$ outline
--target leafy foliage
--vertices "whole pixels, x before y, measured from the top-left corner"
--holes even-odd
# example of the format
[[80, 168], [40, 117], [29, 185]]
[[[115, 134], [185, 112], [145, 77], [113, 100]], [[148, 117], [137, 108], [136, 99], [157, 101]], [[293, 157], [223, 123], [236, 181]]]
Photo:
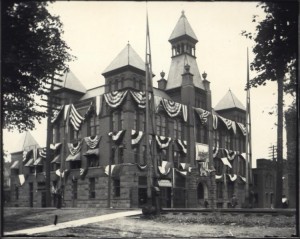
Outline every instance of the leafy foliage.
[[10, 130], [17, 129], [20, 131], [33, 129], [35, 125], [34, 121], [37, 120], [40, 122], [42, 118], [46, 116], [46, 112], [40, 106], [36, 99], [46, 95], [49, 92], [44, 88], [53, 76], [67, 68], [66, 62], [73, 60], [73, 56], [68, 53], [69, 48], [65, 42], [61, 38], [63, 32], [62, 28], [62, 24], [57, 16], [53, 16], [47, 11], [48, 2], [29, 1], [23, 2], [3, 1], [2, 6], [2, 32], [4, 36], [2, 39], [2, 77], [3, 109], [2, 127]]
[[[251, 70], [255, 70], [258, 74], [255, 78], [250, 81], [249, 87], [257, 87], [257, 85], [265, 85], [267, 80], [275, 81], [283, 77], [288, 73], [288, 81], [285, 82], [285, 88], [286, 92], [291, 93], [295, 92], [296, 88], [296, 78], [291, 76], [295, 75], [297, 60], [296, 60], [298, 49], [298, 1], [284, 1], [280, 2], [264, 2], [257, 5], [262, 8], [266, 14], [266, 18], [258, 23], [255, 34], [243, 31], [242, 34], [248, 38], [254, 40], [256, 44], [252, 51], [255, 53], [255, 60], [250, 64]], [[258, 22], [256, 14], [253, 18], [253, 22]]]

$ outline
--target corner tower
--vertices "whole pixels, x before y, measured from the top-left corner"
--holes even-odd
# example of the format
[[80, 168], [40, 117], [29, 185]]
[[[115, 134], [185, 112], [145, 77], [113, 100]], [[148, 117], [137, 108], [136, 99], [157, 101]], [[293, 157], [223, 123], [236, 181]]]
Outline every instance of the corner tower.
[[173, 95], [171, 92], [182, 86], [182, 75], [185, 71], [184, 66], [188, 64], [190, 67], [190, 73], [193, 74], [193, 84], [196, 88], [200, 89], [205, 90], [197, 64], [196, 59], [196, 44], [198, 40], [185, 15], [184, 11], [182, 11], [182, 14], [177, 23], [169, 39], [172, 47], [172, 60], [168, 76], [168, 80], [166, 90]]

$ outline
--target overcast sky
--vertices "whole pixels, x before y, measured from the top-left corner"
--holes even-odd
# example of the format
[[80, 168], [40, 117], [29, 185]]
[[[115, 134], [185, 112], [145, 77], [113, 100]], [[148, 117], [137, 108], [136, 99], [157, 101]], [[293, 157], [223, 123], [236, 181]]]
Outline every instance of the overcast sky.
[[[153, 80], [156, 87], [162, 69], [165, 73], [167, 78], [171, 61], [171, 46], [168, 40], [183, 10], [199, 41], [196, 46], [197, 62], [201, 75], [204, 71], [208, 74], [207, 78], [211, 83], [213, 108], [229, 89], [246, 105], [246, 93], [244, 89], [246, 81], [246, 58], [247, 46], [249, 50], [250, 63], [254, 56], [252, 52], [253, 42], [240, 35], [243, 30], [254, 31], [256, 25], [252, 21], [252, 15], [259, 15], [263, 19], [264, 15], [260, 8], [256, 8], [257, 2], [147, 2], [148, 9], [151, 43], [153, 71], [156, 76]], [[81, 1], [58, 2], [50, 4], [49, 11], [54, 14], [59, 15], [65, 32], [63, 38], [72, 49], [71, 53], [78, 58], [70, 64], [70, 68], [87, 89], [104, 84], [104, 78], [101, 74], [104, 70], [125, 46], [129, 42], [135, 51], [144, 59], [145, 54], [146, 22], [146, 2], [91, 2]], [[276, 113], [277, 89], [276, 83], [270, 82], [265, 86], [251, 90], [252, 137], [253, 159], [269, 157], [269, 147], [276, 142], [276, 115], [267, 113], [275, 109]], [[37, 126], [38, 130], [31, 132], [41, 145], [45, 147], [46, 137], [45, 124]], [[11, 141], [16, 139], [19, 135], [5, 132], [4, 137], [4, 148], [10, 152], [13, 148]], [[256, 72], [250, 72], [250, 78], [254, 76]]]

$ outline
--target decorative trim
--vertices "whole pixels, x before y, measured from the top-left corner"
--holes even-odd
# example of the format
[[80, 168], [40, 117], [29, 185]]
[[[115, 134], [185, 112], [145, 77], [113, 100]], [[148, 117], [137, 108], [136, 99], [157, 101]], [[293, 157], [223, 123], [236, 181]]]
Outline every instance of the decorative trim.
[[181, 112], [181, 108], [183, 106], [179, 103], [172, 101], [173, 100], [162, 99], [162, 103], [165, 110], [170, 117], [175, 117]]
[[84, 139], [89, 148], [92, 149], [96, 148], [98, 144], [102, 137], [98, 135], [94, 136], [85, 137]]

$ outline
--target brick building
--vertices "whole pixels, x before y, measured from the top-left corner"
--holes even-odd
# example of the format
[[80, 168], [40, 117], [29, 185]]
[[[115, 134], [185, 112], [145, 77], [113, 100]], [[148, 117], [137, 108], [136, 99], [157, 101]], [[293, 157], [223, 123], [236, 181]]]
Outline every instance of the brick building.
[[[254, 199], [254, 203], [253, 207], [262, 208], [270, 208], [274, 207], [276, 195], [276, 161], [268, 159], [257, 159], [257, 168], [252, 169], [253, 173], [253, 185]], [[283, 193], [282, 191], [283, 199], [283, 203], [286, 200], [290, 201], [289, 194], [289, 187], [288, 185], [289, 177], [287, 169], [287, 161], [283, 159], [283, 176], [282, 180], [283, 184]]]
[[[245, 123], [246, 113], [244, 107], [231, 91], [227, 92], [222, 100], [212, 110], [210, 85], [206, 73], [200, 74], [196, 60], [196, 45], [198, 40], [183, 12], [169, 39], [171, 46], [171, 64], [167, 80], [161, 72], [157, 87], [150, 93], [153, 104], [150, 113], [152, 117], [150, 129], [151, 135], [150, 144], [154, 175], [154, 186], [159, 188], [162, 207], [204, 207], [204, 200], [208, 201], [210, 207], [228, 207], [231, 197], [236, 194], [240, 206], [245, 202], [247, 178], [245, 155]], [[52, 192], [56, 191], [57, 187], [64, 185], [63, 196], [64, 205], [68, 207], [119, 207], [126, 208], [143, 206], [147, 199], [147, 173], [145, 129], [145, 64], [129, 43], [102, 73], [105, 79], [104, 85], [87, 90], [70, 70], [62, 78], [61, 88], [56, 88], [55, 93], [61, 100], [57, 102], [61, 105], [52, 119], [53, 135], [51, 149], [51, 171], [50, 176]], [[43, 206], [43, 197], [45, 186], [45, 158], [44, 149], [39, 149], [37, 154], [28, 152], [23, 161], [19, 159], [19, 171], [13, 174], [14, 187], [18, 187], [22, 198], [13, 198], [21, 206]], [[21, 173], [26, 180], [21, 184], [16, 182]], [[109, 186], [111, 178], [111, 191]]]

